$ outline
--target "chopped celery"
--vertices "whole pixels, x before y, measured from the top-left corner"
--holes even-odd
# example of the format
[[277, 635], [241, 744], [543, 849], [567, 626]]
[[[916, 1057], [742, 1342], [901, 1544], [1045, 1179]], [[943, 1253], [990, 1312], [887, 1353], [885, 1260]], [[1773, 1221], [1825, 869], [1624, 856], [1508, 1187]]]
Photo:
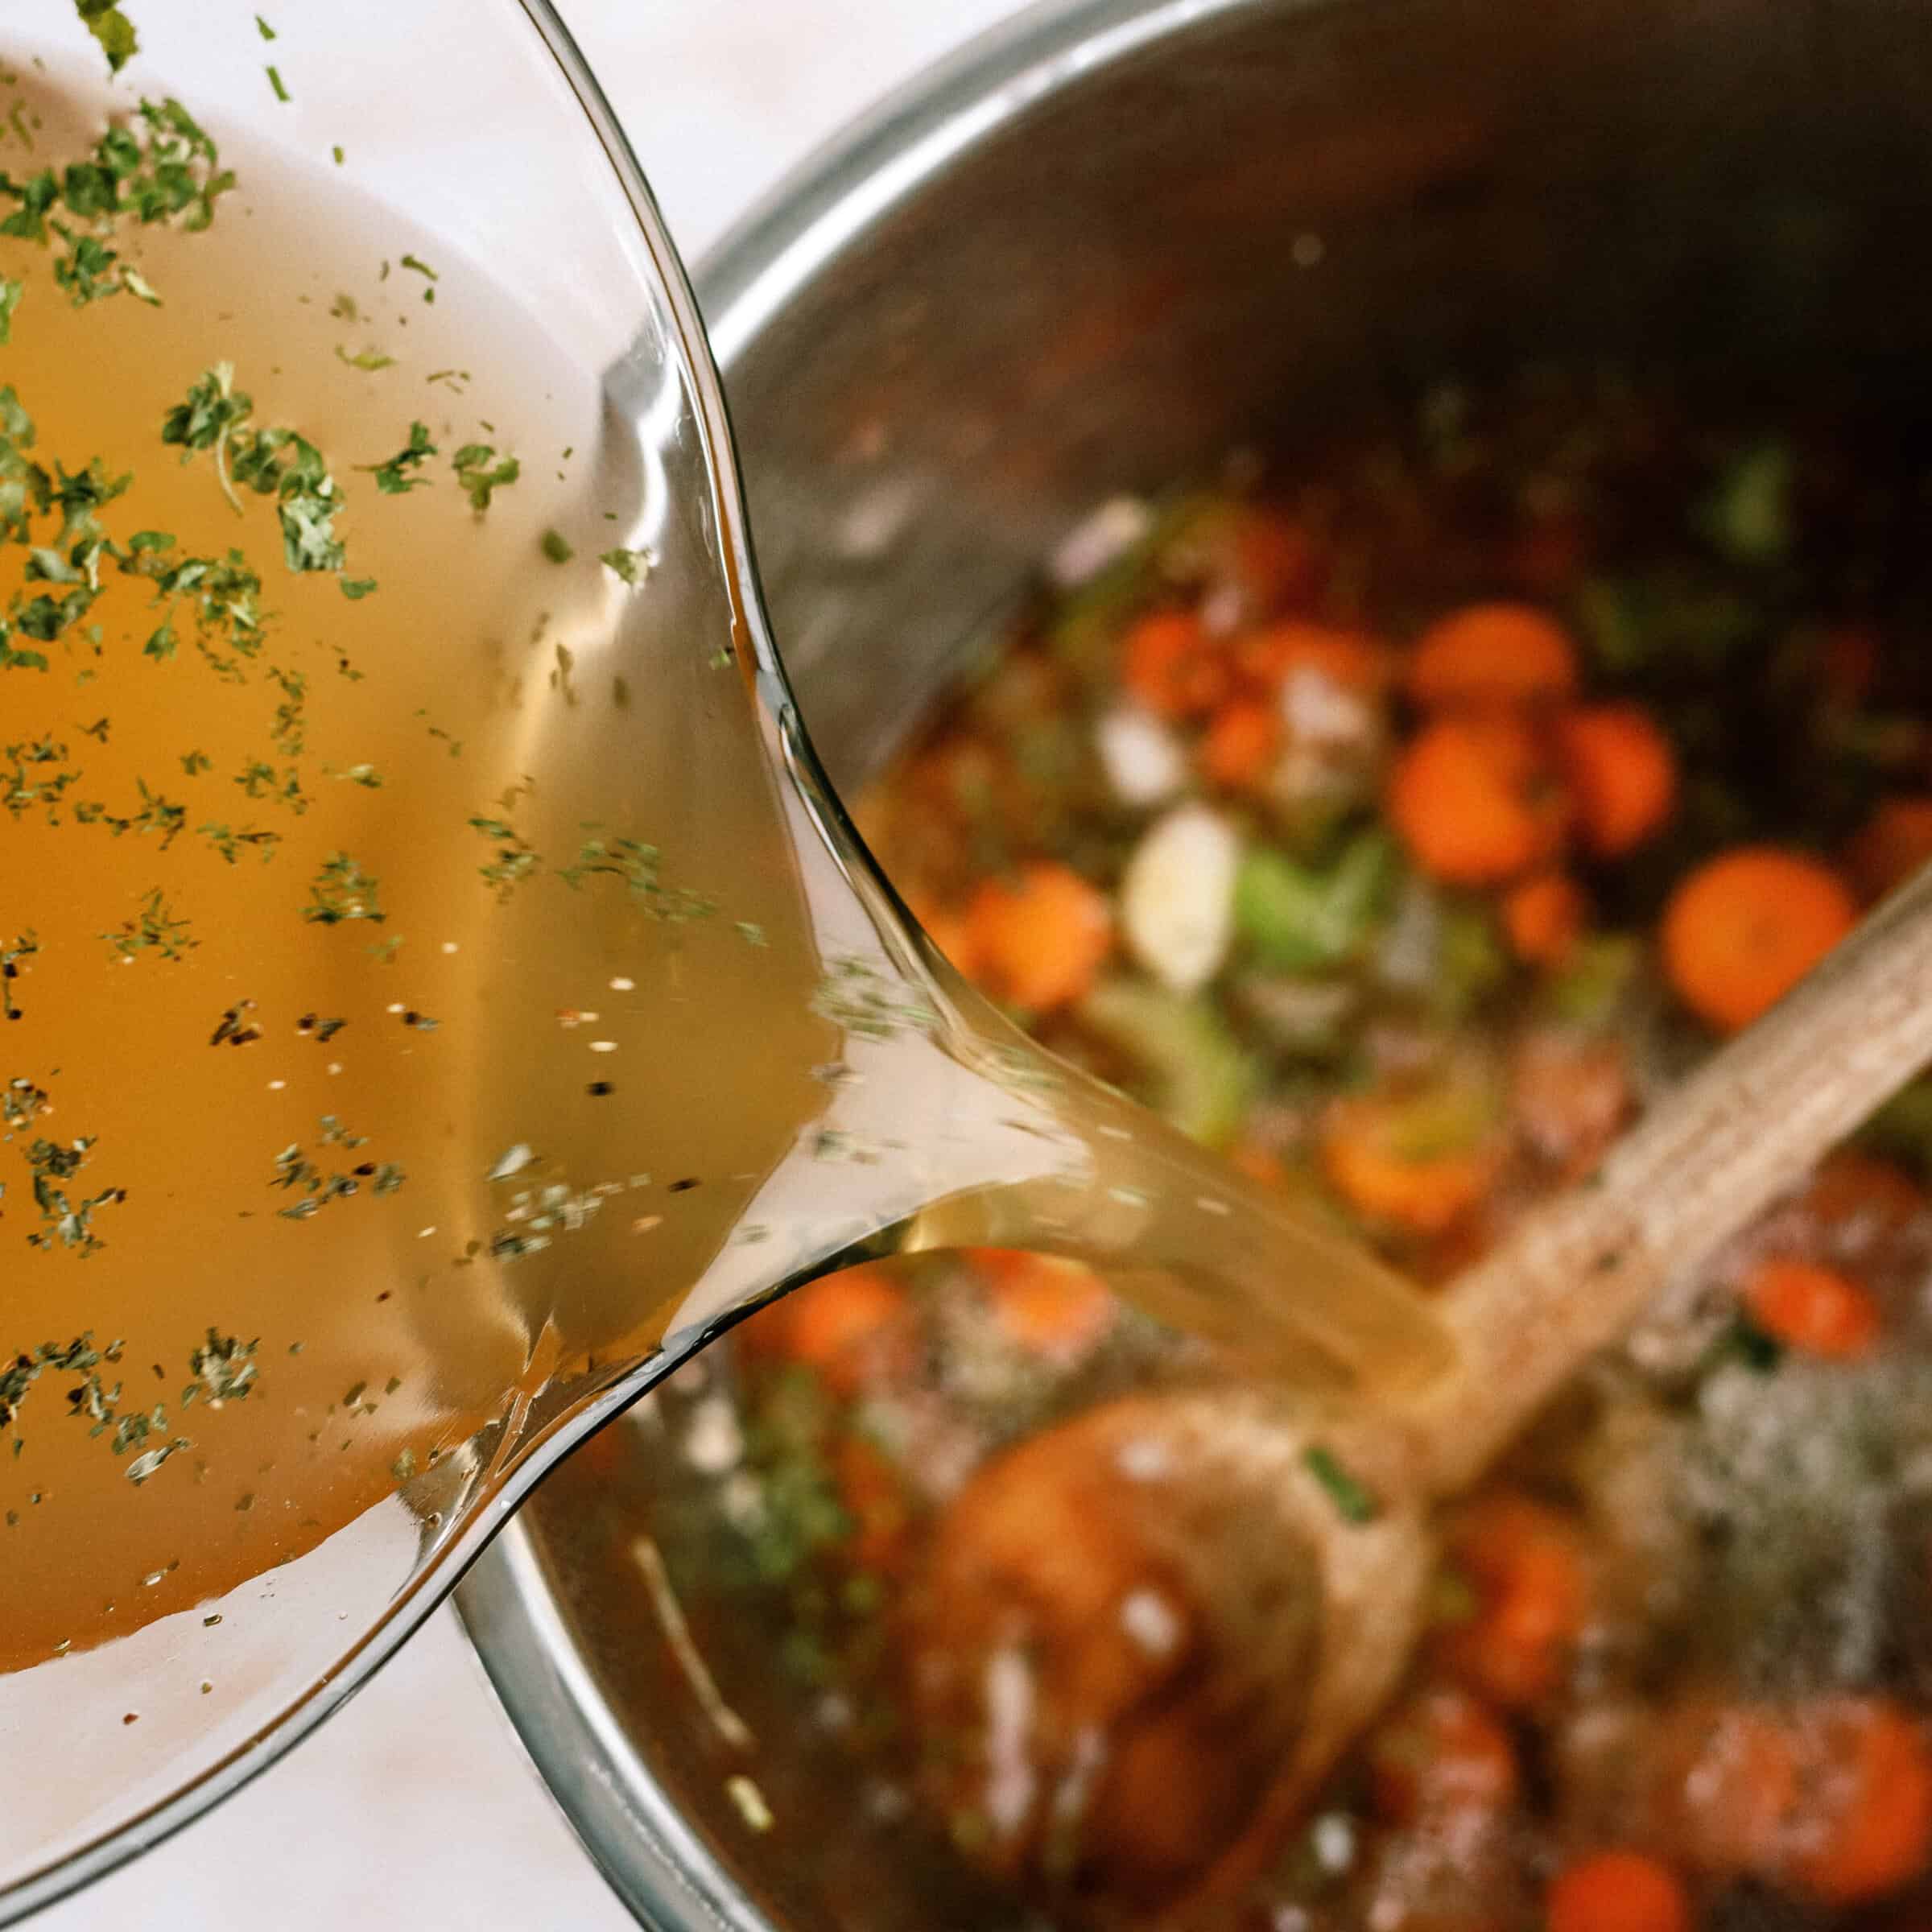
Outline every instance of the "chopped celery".
[[1097, 985], [1077, 1009], [1076, 1018], [1090, 1033], [1144, 1070], [1146, 1096], [1157, 1111], [1187, 1136], [1209, 1146], [1225, 1146], [1240, 1131], [1255, 1082], [1250, 1063], [1217, 1011], [1203, 1001], [1183, 999], [1147, 984], [1115, 978]]
[[1472, 1012], [1506, 976], [1509, 960], [1490, 909], [1477, 902], [1445, 902], [1441, 911], [1436, 975], [1430, 993], [1432, 1005], [1444, 1018], [1458, 1022]]
[[1382, 1127], [1383, 1144], [1389, 1154], [1404, 1163], [1420, 1164], [1464, 1151], [1476, 1146], [1498, 1125], [1503, 1113], [1501, 1097], [1489, 1082], [1459, 1068], [1450, 1076], [1404, 1099], [1392, 1108]]
[[1634, 980], [1641, 956], [1638, 941], [1626, 934], [1604, 934], [1579, 940], [1563, 971], [1547, 985], [1545, 998], [1556, 1018], [1580, 1025], [1600, 1024], [1611, 1015]]
[[1323, 873], [1296, 862], [1274, 848], [1257, 848], [1245, 857], [1236, 881], [1235, 908], [1237, 930], [1258, 958], [1276, 970], [1291, 972], [1320, 971], [1348, 964], [1361, 955], [1375, 920], [1385, 906], [1397, 869], [1394, 848], [1385, 833], [1372, 830], [1352, 839], [1333, 867]]
[[1788, 550], [1791, 535], [1791, 498], [1794, 466], [1790, 448], [1778, 440], [1757, 443], [1730, 460], [1713, 489], [1695, 514], [1696, 526], [1719, 552], [1732, 561], [1748, 565], [1780, 562]]

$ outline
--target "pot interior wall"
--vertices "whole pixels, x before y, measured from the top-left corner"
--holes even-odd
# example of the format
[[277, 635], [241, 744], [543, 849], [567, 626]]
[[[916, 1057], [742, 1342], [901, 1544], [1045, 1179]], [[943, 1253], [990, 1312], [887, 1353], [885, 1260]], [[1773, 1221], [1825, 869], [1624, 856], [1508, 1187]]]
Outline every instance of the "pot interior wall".
[[1059, 530], [1103, 494], [1171, 483], [1281, 419], [1349, 413], [1426, 380], [1555, 356], [1708, 369], [1714, 381], [1817, 387], [1822, 371], [1887, 393], [1921, 382], [1931, 289], [1922, 273], [1932, 15], [1904, 0], [1578, 0], [1526, 9], [1478, 0], [1357, 0], [1357, 4], [1237, 6], [1058, 89], [1015, 117], [819, 271], [736, 357], [728, 377], [772, 612], [815, 737], [836, 778], [858, 774], [924, 704], [952, 658]]

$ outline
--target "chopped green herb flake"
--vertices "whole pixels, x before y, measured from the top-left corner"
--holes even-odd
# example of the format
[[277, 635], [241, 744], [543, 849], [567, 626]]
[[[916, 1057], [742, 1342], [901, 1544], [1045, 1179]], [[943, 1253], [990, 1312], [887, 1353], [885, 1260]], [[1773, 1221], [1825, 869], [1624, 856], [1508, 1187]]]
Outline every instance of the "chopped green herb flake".
[[270, 63], [265, 70], [272, 89], [278, 101], [283, 103], [290, 102], [291, 97], [279, 74], [277, 66]]
[[138, 39], [134, 25], [114, 0], [74, 0], [79, 18], [104, 52], [111, 72], [117, 73], [138, 51]]
[[544, 555], [551, 563], [561, 565], [572, 560], [575, 554], [574, 548], [561, 534], [554, 528], [546, 529], [540, 541], [540, 547]]
[[336, 852], [326, 860], [311, 883], [311, 902], [303, 910], [303, 919], [313, 923], [332, 925], [361, 920], [382, 923], [387, 916], [378, 906], [378, 881], [347, 853]]
[[500, 902], [507, 902], [515, 886], [539, 870], [543, 861], [536, 852], [506, 820], [473, 814], [469, 825], [499, 848], [493, 857], [479, 869], [480, 875], [497, 894]]
[[1303, 1452], [1303, 1465], [1326, 1492], [1344, 1521], [1360, 1525], [1375, 1521], [1381, 1513], [1381, 1503], [1376, 1494], [1351, 1472], [1330, 1450], [1322, 1445], [1311, 1445]]
[[649, 576], [654, 560], [651, 553], [643, 549], [612, 548], [601, 554], [600, 561], [610, 569], [629, 587], [635, 588]]
[[593, 836], [584, 840], [576, 864], [558, 870], [558, 876], [575, 890], [589, 877], [608, 875], [623, 878], [632, 897], [654, 917], [672, 923], [708, 916], [716, 910], [716, 902], [689, 889], [667, 887], [660, 880], [661, 854], [656, 847], [634, 839]]
[[380, 464], [357, 466], [374, 476], [378, 490], [387, 494], [404, 493], [427, 482], [428, 479], [412, 473], [439, 451], [431, 439], [427, 425], [419, 421], [411, 421], [407, 445], [394, 456]]
[[43, 1228], [26, 1236], [30, 1245], [43, 1249], [52, 1249], [56, 1241], [86, 1257], [105, 1246], [93, 1230], [93, 1210], [125, 1200], [125, 1191], [114, 1186], [80, 1199], [71, 1198], [61, 1183], [72, 1179], [85, 1164], [94, 1141], [93, 1137], [80, 1137], [66, 1143], [38, 1138], [26, 1150], [26, 1158], [33, 1176], [32, 1193], [43, 1220]]
[[257, 1370], [254, 1357], [259, 1345], [258, 1340], [244, 1343], [233, 1336], [223, 1337], [212, 1325], [208, 1330], [205, 1341], [192, 1352], [188, 1365], [194, 1381], [184, 1389], [180, 1405], [184, 1409], [198, 1398], [213, 1402], [243, 1399], [253, 1391]]
[[473, 442], [463, 446], [455, 452], [452, 462], [458, 481], [468, 494], [473, 509], [480, 515], [489, 509], [496, 489], [514, 484], [520, 475], [520, 462], [514, 456], [497, 460], [493, 445]]
[[179, 962], [200, 942], [189, 935], [188, 922], [173, 916], [159, 886], [147, 894], [138, 912], [124, 921], [116, 931], [98, 935], [109, 945], [113, 957], [122, 964], [130, 962], [148, 951], [156, 952], [163, 960]]

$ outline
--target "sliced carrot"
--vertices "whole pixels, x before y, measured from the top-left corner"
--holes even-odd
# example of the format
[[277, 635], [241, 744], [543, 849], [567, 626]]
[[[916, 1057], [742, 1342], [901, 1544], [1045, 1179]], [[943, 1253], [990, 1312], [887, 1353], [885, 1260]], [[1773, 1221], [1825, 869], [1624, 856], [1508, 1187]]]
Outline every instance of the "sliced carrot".
[[1835, 872], [1803, 854], [1769, 846], [1736, 848], [1711, 860], [1678, 883], [1663, 916], [1662, 937], [1666, 972], [1674, 990], [1693, 1012], [1723, 1032], [1740, 1030], [1776, 1004], [1851, 930], [1857, 915], [1852, 896]]
[[1700, 1700], [1682, 1707], [1670, 1721], [1663, 1760], [1666, 1828], [1689, 1861], [1717, 1875], [1748, 1873], [1792, 1885], [1828, 1905], [1843, 1908], [1879, 1897], [1918, 1878], [1932, 1861], [1932, 1757], [1922, 1726], [1897, 1703], [1882, 1695], [1831, 1695], [1790, 1710]]
[[1829, 1232], [1851, 1231], [1856, 1223], [1863, 1232], [1894, 1234], [1927, 1207], [1926, 1193], [1895, 1163], [1850, 1149], [1840, 1149], [1822, 1163], [1804, 1197], [1805, 1207]]
[[1588, 1584], [1579, 1533], [1566, 1517], [1530, 1499], [1502, 1492], [1488, 1498], [1469, 1513], [1449, 1539], [1450, 1558], [1476, 1591], [1478, 1610], [1468, 1620], [1446, 1627], [1440, 1637], [1440, 1660], [1451, 1674], [1508, 1709], [1534, 1704], [1558, 1688], [1588, 1612]]
[[1207, 634], [1197, 613], [1172, 609], [1151, 612], [1140, 617], [1128, 631], [1123, 643], [1122, 682], [1129, 691], [1155, 714], [1171, 719], [1196, 717], [1210, 713], [1227, 694], [1231, 679], [1225, 652]]
[[1520, 1784], [1515, 1752], [1507, 1731], [1484, 1703], [1460, 1688], [1440, 1686], [1419, 1692], [1396, 1709], [1377, 1729], [1367, 1748], [1371, 1799], [1377, 1815], [1389, 1823], [1409, 1827], [1423, 1820], [1500, 1813], [1513, 1803]]
[[976, 976], [978, 962], [971, 926], [964, 913], [924, 895], [914, 894], [908, 896], [908, 906], [928, 937], [957, 970], [970, 978]]
[[1561, 843], [1563, 803], [1550, 784], [1531, 735], [1511, 719], [1444, 719], [1426, 728], [1406, 749], [1391, 777], [1387, 801], [1389, 816], [1418, 865], [1432, 876], [1451, 884], [1481, 886], [1503, 882], [1549, 859]]
[[1513, 951], [1527, 964], [1559, 967], [1569, 958], [1583, 928], [1587, 911], [1586, 897], [1575, 881], [1562, 873], [1546, 871], [1512, 887], [1502, 904], [1503, 924]]
[[1783, 1861], [1789, 1818], [1801, 1800], [1803, 1778], [1797, 1744], [1789, 1725], [1778, 1714], [1761, 1707], [1700, 1697], [1686, 1700], [1666, 1719], [1658, 1761], [1662, 1828], [1678, 1854], [1699, 1869], [1721, 1876], [1776, 1873]]
[[1803, 1260], [1773, 1257], [1756, 1267], [1744, 1289], [1743, 1301], [1754, 1323], [1770, 1336], [1802, 1352], [1830, 1360], [1853, 1360], [1868, 1356], [1878, 1344], [1884, 1327], [1881, 1307], [1869, 1290], [1843, 1273]]
[[1103, 1282], [1093, 1271], [1078, 1261], [1020, 1250], [978, 1249], [968, 1251], [968, 1257], [978, 1275], [997, 1326], [1008, 1340], [1031, 1354], [1063, 1360], [1078, 1358], [1100, 1340], [1113, 1323], [1116, 1303]]
[[1554, 734], [1560, 768], [1575, 801], [1579, 832], [1586, 848], [1600, 857], [1622, 857], [1653, 836], [1666, 824], [1674, 807], [1678, 789], [1678, 764], [1672, 745], [1648, 712], [1633, 704], [1582, 706], [1567, 711], [1555, 720]]
[[1875, 900], [1903, 882], [1932, 859], [1932, 797], [1915, 795], [1892, 796], [1882, 801], [1850, 844], [1846, 855], [1848, 869], [1861, 893]]
[[1113, 919], [1108, 900], [1100, 892], [1063, 864], [1036, 861], [1022, 867], [1015, 881], [988, 880], [979, 887], [966, 908], [967, 945], [980, 980], [996, 996], [1034, 1011], [1046, 1011], [1076, 1001], [1089, 989], [1113, 943]]
[[1271, 770], [1282, 742], [1285, 728], [1278, 707], [1261, 699], [1236, 699], [1220, 707], [1212, 717], [1198, 748], [1201, 771], [1211, 783], [1230, 790], [1248, 789], [1257, 784]]
[[861, 1265], [807, 1284], [758, 1319], [774, 1325], [766, 1343], [785, 1356], [813, 1368], [832, 1391], [848, 1397], [878, 1375], [903, 1364], [910, 1342], [910, 1314], [902, 1290], [888, 1271], [873, 1265]]
[[1479, 1208], [1496, 1182], [1505, 1152], [1500, 1136], [1487, 1129], [1456, 1134], [1449, 1145], [1431, 1146], [1413, 1133], [1418, 1113], [1434, 1104], [1389, 1096], [1364, 1096], [1337, 1100], [1325, 1110], [1321, 1129], [1320, 1158], [1325, 1178], [1351, 1208], [1364, 1216], [1422, 1236], [1441, 1236]]
[[1379, 694], [1388, 683], [1390, 669], [1389, 652], [1379, 641], [1365, 634], [1298, 620], [1288, 620], [1246, 634], [1233, 647], [1236, 667], [1247, 679], [1269, 687], [1278, 686], [1298, 672], [1322, 676], [1344, 690], [1364, 695]]
[[1532, 605], [1496, 601], [1465, 607], [1430, 626], [1417, 642], [1408, 667], [1407, 687], [1413, 700], [1425, 708], [1516, 707], [1563, 701], [1574, 693], [1578, 677], [1576, 652], [1567, 632], [1553, 619]]
[[1230, 1164], [1249, 1178], [1265, 1187], [1281, 1187], [1286, 1184], [1289, 1170], [1279, 1154], [1265, 1146], [1252, 1141], [1242, 1141], [1228, 1151], [1226, 1157]]
[[1231, 562], [1249, 607], [1262, 613], [1272, 613], [1294, 596], [1307, 589], [1313, 573], [1314, 552], [1306, 531], [1298, 523], [1274, 510], [1248, 505], [1236, 518]]
[[1843, 1906], [1884, 1896], [1922, 1872], [1932, 1855], [1932, 1761], [1922, 1727], [1891, 1700], [1878, 1696], [1845, 1696], [1830, 1699], [1805, 1713], [1801, 1729], [1815, 1761], [1808, 1785], [1808, 1814], [1794, 1829], [1799, 1848], [1789, 1864], [1790, 1875], [1802, 1889], [1829, 1904]]
[[1690, 1901], [1684, 1885], [1670, 1867], [1653, 1858], [1632, 1852], [1604, 1852], [1577, 1860], [1560, 1872], [1549, 1891], [1546, 1909], [1546, 1932], [1688, 1932], [1692, 1922]]

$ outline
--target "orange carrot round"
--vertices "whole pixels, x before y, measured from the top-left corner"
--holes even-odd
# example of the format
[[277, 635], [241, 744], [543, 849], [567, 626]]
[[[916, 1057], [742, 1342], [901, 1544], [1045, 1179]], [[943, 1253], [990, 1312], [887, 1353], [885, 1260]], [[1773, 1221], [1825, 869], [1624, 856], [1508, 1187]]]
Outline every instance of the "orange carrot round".
[[1389, 662], [1386, 647], [1370, 636], [1305, 621], [1290, 619], [1251, 633], [1236, 642], [1234, 655], [1237, 667], [1245, 678], [1271, 687], [1299, 671], [1316, 673], [1343, 689], [1368, 696], [1381, 692], [1389, 681]]
[[1852, 897], [1836, 874], [1820, 862], [1799, 853], [1769, 847], [1739, 848], [1713, 859], [1680, 881], [1665, 913], [1661, 935], [1666, 973], [1678, 997], [1699, 1017], [1724, 1032], [1738, 1031], [1767, 1011], [1850, 931], [1857, 914]]
[[1203, 775], [1213, 784], [1232, 791], [1252, 787], [1265, 777], [1280, 749], [1284, 729], [1278, 708], [1260, 699], [1236, 699], [1216, 710], [1199, 745], [1199, 760]]
[[1410, 1106], [1403, 1100], [1365, 1095], [1334, 1101], [1323, 1114], [1319, 1156], [1324, 1177], [1353, 1210], [1366, 1217], [1427, 1237], [1443, 1234], [1477, 1208], [1490, 1191], [1502, 1165], [1503, 1146], [1498, 1136], [1485, 1133], [1459, 1140], [1455, 1145], [1432, 1148], [1409, 1146]]
[[1848, 869], [1862, 894], [1875, 900], [1908, 879], [1932, 858], [1932, 796], [1896, 795], [1881, 801], [1850, 845], [1846, 855]]
[[926, 895], [912, 895], [908, 899], [909, 909], [932, 942], [958, 971], [969, 977], [975, 977], [977, 966], [976, 952], [969, 922], [962, 910], [947, 906]]
[[1922, 1730], [1898, 1705], [1881, 1696], [1847, 1696], [1831, 1699], [1804, 1713], [1801, 1728], [1814, 1760], [1806, 1814], [1794, 1825], [1798, 1848], [1788, 1867], [1790, 1876], [1800, 1887], [1827, 1903], [1843, 1906], [1880, 1897], [1921, 1874], [1932, 1857], [1932, 1761]]
[[1782, 1865], [1790, 1817], [1801, 1801], [1802, 1774], [1796, 1740], [1782, 1715], [1758, 1707], [1698, 1695], [1683, 1701], [1666, 1720], [1657, 1765], [1660, 1823], [1675, 1852], [1698, 1869], [1726, 1876], [1744, 1873], [1773, 1874]]
[[1451, 884], [1480, 886], [1501, 883], [1547, 860], [1561, 844], [1563, 803], [1548, 782], [1530, 734], [1513, 720], [1498, 717], [1445, 719], [1428, 726], [1405, 749], [1391, 778], [1387, 799], [1389, 815], [1419, 867], [1436, 878]]
[[975, 1249], [967, 1257], [978, 1275], [996, 1324], [1008, 1340], [1030, 1353], [1048, 1358], [1071, 1359], [1080, 1356], [1102, 1338], [1113, 1321], [1116, 1304], [1102, 1280], [1082, 1262], [1021, 1250]]
[[1573, 1862], [1559, 1874], [1549, 1891], [1546, 1911], [1546, 1932], [1689, 1932], [1691, 1919], [1690, 1902], [1682, 1881], [1667, 1865], [1637, 1852], [1602, 1852]]
[[1520, 1784], [1515, 1752], [1509, 1733], [1485, 1705], [1460, 1688], [1438, 1686], [1414, 1695], [1383, 1720], [1369, 1742], [1367, 1756], [1372, 1802], [1378, 1816], [1392, 1824], [1409, 1827], [1424, 1819], [1500, 1813], [1513, 1802]]
[[910, 1341], [909, 1313], [902, 1288], [887, 1270], [868, 1263], [829, 1275], [801, 1287], [749, 1327], [771, 1323], [771, 1331], [760, 1339], [779, 1353], [814, 1368], [829, 1388], [843, 1396], [855, 1393], [869, 1379], [901, 1362]]
[[1832, 1906], [1846, 1907], [1882, 1897], [1919, 1876], [1932, 1862], [1932, 1759], [1922, 1726], [1893, 1700], [1879, 1695], [1831, 1694], [1790, 1709], [1696, 1701], [1672, 1718], [1662, 1768], [1665, 1777], [1663, 1823], [1683, 1856], [1700, 1868], [1721, 1875], [1749, 1872], [1791, 1885]]
[[1565, 712], [1555, 722], [1555, 739], [1560, 766], [1574, 799], [1579, 834], [1587, 848], [1600, 857], [1616, 857], [1629, 852], [1662, 829], [1674, 807], [1678, 786], [1677, 760], [1670, 741], [1647, 712], [1635, 704], [1620, 704], [1579, 707]]
[[1832, 1232], [1856, 1224], [1865, 1228], [1893, 1236], [1927, 1207], [1926, 1192], [1896, 1164], [1847, 1147], [1836, 1151], [1820, 1166], [1804, 1196], [1806, 1210]]
[[1225, 1158], [1233, 1167], [1261, 1185], [1270, 1187], [1286, 1187], [1289, 1172], [1280, 1155], [1269, 1147], [1253, 1141], [1242, 1141], [1228, 1151]]
[[1155, 714], [1174, 720], [1195, 717], [1211, 712], [1228, 691], [1229, 676], [1226, 657], [1206, 633], [1198, 614], [1187, 610], [1158, 610], [1142, 616], [1129, 628], [1123, 643], [1122, 682], [1129, 691]]
[[1472, 1510], [1449, 1540], [1451, 1559], [1477, 1591], [1478, 1608], [1472, 1618], [1444, 1629], [1440, 1641], [1440, 1660], [1452, 1674], [1508, 1709], [1533, 1704], [1557, 1689], [1587, 1612], [1588, 1588], [1580, 1537], [1567, 1517], [1530, 1499], [1504, 1493], [1490, 1496]]
[[1511, 889], [1503, 902], [1503, 925], [1513, 951], [1527, 964], [1558, 967], [1569, 957], [1584, 927], [1587, 902], [1577, 882], [1559, 872], [1538, 873]]
[[1079, 999], [1089, 989], [1113, 943], [1113, 916], [1105, 896], [1063, 864], [1035, 861], [1023, 867], [1014, 881], [988, 880], [979, 887], [966, 908], [967, 945], [980, 981], [997, 997], [1034, 1011], [1047, 1011]]
[[1767, 1335], [1802, 1352], [1830, 1360], [1853, 1360], [1868, 1356], [1878, 1344], [1884, 1327], [1879, 1302], [1868, 1289], [1843, 1273], [1803, 1260], [1773, 1257], [1756, 1267], [1744, 1289], [1743, 1300], [1753, 1323]]
[[1567, 632], [1554, 619], [1530, 605], [1496, 602], [1468, 606], [1430, 625], [1417, 642], [1408, 667], [1407, 687], [1413, 700], [1425, 708], [1516, 707], [1563, 701], [1575, 692], [1578, 676], [1575, 650]]
[[1269, 613], [1308, 586], [1315, 559], [1307, 535], [1300, 525], [1278, 512], [1250, 505], [1237, 517], [1228, 564], [1250, 608]]

